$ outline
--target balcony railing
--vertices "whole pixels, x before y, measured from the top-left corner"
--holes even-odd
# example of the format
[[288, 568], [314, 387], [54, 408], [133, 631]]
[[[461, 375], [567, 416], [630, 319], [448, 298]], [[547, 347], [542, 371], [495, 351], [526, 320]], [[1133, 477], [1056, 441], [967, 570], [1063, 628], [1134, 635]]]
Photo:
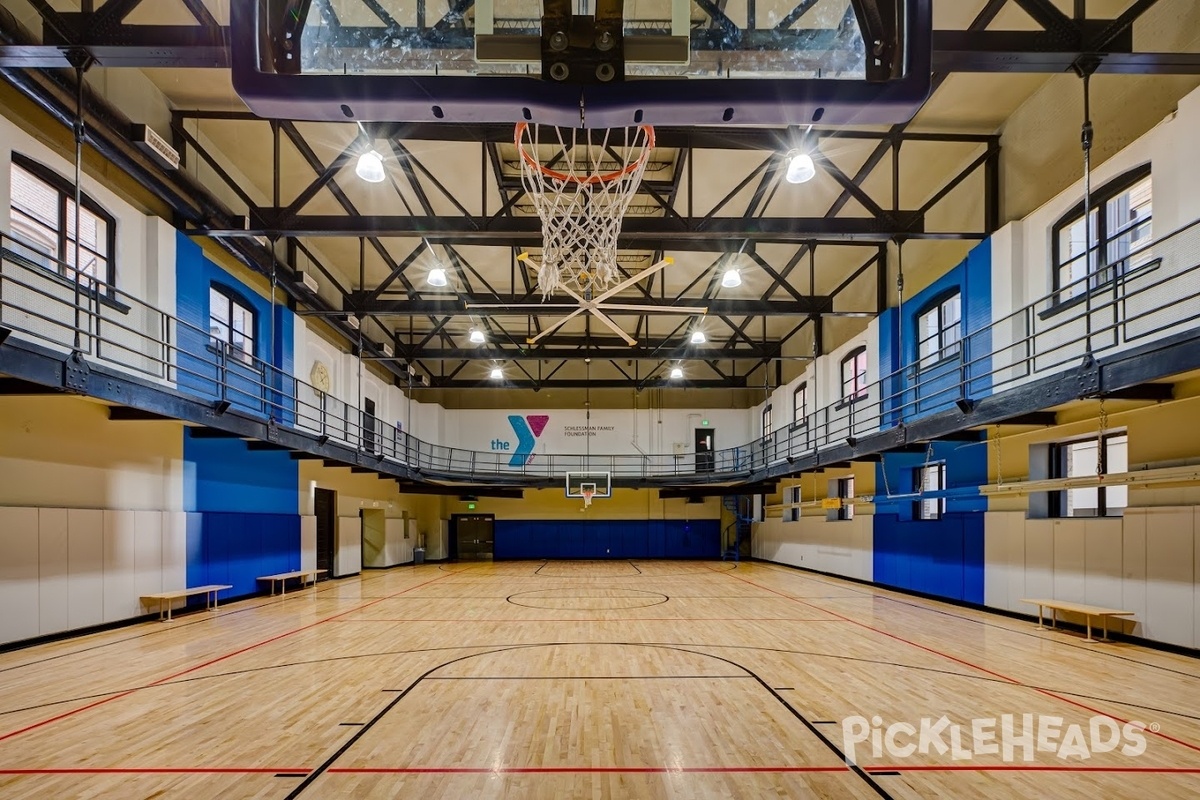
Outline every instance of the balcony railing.
[[956, 353], [927, 367], [911, 362], [868, 385], [865, 396], [824, 406], [742, 446], [718, 450], [697, 460], [696, 454], [532, 454], [520, 466], [511, 466], [512, 453], [469, 450], [426, 442], [373, 417], [258, 358], [212, 346], [209, 331], [176, 318], [124, 292], [82, 274], [76, 281], [71, 268], [11, 237], [0, 233], [0, 323], [25, 338], [65, 353], [74, 352], [193, 397], [226, 402], [238, 412], [326, 440], [339, 442], [377, 459], [420, 469], [424, 475], [466, 480], [555, 479], [570, 471], [608, 471], [618, 480], [735, 481], [780, 463], [804, 457], [950, 409], [963, 398], [977, 400], [1062, 371], [1089, 353], [1099, 356], [1141, 345], [1151, 338], [1196, 331], [1200, 314], [1200, 225], [1197, 221], [1127, 256], [1129, 269], [1106, 268], [1111, 277], [1098, 286], [1091, 275], [1080, 278], [1083, 294], [1059, 304], [1065, 287], [962, 336]]

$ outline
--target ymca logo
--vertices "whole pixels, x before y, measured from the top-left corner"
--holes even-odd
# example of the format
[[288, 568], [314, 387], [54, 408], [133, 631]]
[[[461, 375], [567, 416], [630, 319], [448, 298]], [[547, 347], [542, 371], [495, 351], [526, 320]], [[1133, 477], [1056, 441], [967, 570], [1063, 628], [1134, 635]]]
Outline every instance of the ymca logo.
[[[534, 446], [548, 423], [550, 415], [528, 415], [523, 417], [519, 415], [511, 415], [507, 418], [517, 437], [517, 446], [509, 462], [509, 467], [522, 467], [532, 462]], [[510, 442], [498, 438], [492, 440], [490, 448], [494, 451], [510, 451]]]

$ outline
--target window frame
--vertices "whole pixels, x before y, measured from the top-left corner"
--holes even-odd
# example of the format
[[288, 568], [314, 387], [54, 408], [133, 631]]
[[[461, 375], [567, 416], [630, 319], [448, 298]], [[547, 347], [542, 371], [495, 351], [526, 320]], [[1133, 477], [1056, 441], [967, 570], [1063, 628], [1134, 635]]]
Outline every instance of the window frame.
[[772, 425], [772, 404], [769, 403], [764, 406], [762, 413], [762, 441], [765, 442], [769, 441], [773, 432]]
[[[258, 312], [250, 302], [239, 292], [221, 283], [213, 282], [210, 284], [208, 316], [209, 322], [207, 333], [209, 350], [224, 352], [225, 356], [230, 356], [246, 367], [255, 368], [255, 362], [260, 360], [257, 354], [258, 335], [257, 337]], [[228, 335], [228, 339], [219, 339], [212, 335], [213, 320], [212, 295], [215, 291], [229, 302], [229, 322], [225, 324]], [[234, 308], [240, 308], [249, 314], [250, 322], [250, 331], [248, 336], [242, 332], [244, 338], [248, 338], [251, 346], [249, 351], [234, 344], [232, 340]]]
[[[852, 350], [840, 360], [840, 379], [841, 407], [867, 398], [869, 391], [869, 384], [867, 377], [869, 364], [867, 360], [867, 347], [863, 345]], [[862, 382], [861, 388], [857, 387], [858, 377], [858, 372], [856, 368], [853, 374], [855, 387], [853, 394], [847, 394], [846, 365], [857, 360], [860, 355], [863, 359]]]
[[[807, 425], [808, 389], [807, 381], [803, 381], [793, 390], [793, 427], [801, 427]], [[803, 402], [798, 407], [797, 402], [797, 398], [802, 398]]]
[[[855, 475], [851, 475], [829, 479], [833, 489], [832, 496], [842, 500], [838, 508], [826, 510], [826, 522], [849, 521], [854, 520], [854, 506], [853, 501], [855, 489]], [[827, 496], [832, 493], [827, 492]]]
[[[1128, 430], [1116, 430], [1100, 436], [1088, 436], [1049, 443], [1049, 478], [1054, 479], [1065, 478], [1065, 452], [1068, 447], [1088, 442], [1094, 442], [1098, 445], [1101, 474], [1109, 475], [1109, 462], [1108, 443], [1113, 439], [1126, 438], [1126, 457], [1128, 461]], [[1093, 515], [1067, 515], [1068, 488], [1048, 492], [1048, 517], [1059, 519], [1088, 519], [1121, 518], [1129, 504], [1120, 507], [1120, 513], [1110, 515], [1107, 499], [1108, 486], [1102, 485], [1096, 487], [1097, 495], [1097, 513]]]
[[[918, 370], [926, 370], [937, 366], [944, 362], [961, 356], [964, 336], [962, 328], [964, 316], [961, 287], [954, 287], [953, 289], [940, 293], [924, 305], [915, 317], [916, 334], [914, 338], [916, 345], [915, 360]], [[945, 305], [954, 298], [958, 299], [959, 312], [957, 321], [952, 325], [947, 325], [945, 318]], [[923, 321], [931, 312], [937, 315], [937, 332], [922, 339], [923, 329]], [[922, 345], [936, 337], [937, 347], [935, 351], [927, 356], [922, 356], [921, 351]], [[953, 341], [947, 343], [947, 334], [953, 330], [956, 335]]]
[[[1096, 264], [1092, 270], [1086, 243], [1083, 253], [1064, 263], [1062, 259], [1061, 234], [1080, 221], [1084, 221], [1085, 233], [1089, 225], [1084, 217], [1084, 200], [1080, 201], [1059, 217], [1051, 229], [1051, 308], [1083, 301], [1088, 295], [1102, 290], [1134, 270], [1128, 265], [1129, 256], [1122, 257], [1118, 263], [1125, 263], [1123, 270], [1108, 262], [1109, 247], [1115, 239], [1110, 237], [1107, 227], [1107, 204], [1147, 179], [1151, 181], [1151, 205], [1153, 205], [1153, 175], [1151, 163], [1146, 163], [1123, 173], [1092, 192], [1089, 211], [1096, 215]], [[1079, 258], [1084, 258], [1086, 267], [1086, 279], [1069, 282], [1066, 286], [1076, 286], [1071, 290], [1062, 285], [1062, 270], [1066, 265]], [[1152, 226], [1149, 236], [1153, 237], [1153, 210], [1147, 218], [1128, 225], [1117, 232], [1117, 237], [1136, 230], [1146, 224]], [[1072, 296], [1062, 297], [1065, 291], [1078, 292]], [[1103, 280], [1098, 279], [1106, 273], [1107, 277]]]
[[[922, 496], [926, 490], [925, 483], [927, 472], [932, 469], [937, 469], [937, 488], [930, 491], [946, 491], [947, 485], [946, 460], [921, 464], [913, 469], [913, 491]], [[923, 497], [913, 502], [913, 519], [923, 521], [936, 521], [942, 519], [946, 513], [946, 497], [924, 499]]]
[[[50, 256], [58, 262], [53, 272], [71, 283], [89, 284], [79, 281], [78, 273], [73, 278], [67, 270], [73, 269], [67, 265], [69, 247], [73, 251], [74, 245], [69, 236], [68, 206], [75, 201], [75, 188], [72, 182], [48, 166], [15, 150], [11, 155], [11, 165], [28, 173], [36, 180], [57, 194], [58, 229], [54, 232], [58, 240], [58, 251]], [[85, 210], [105, 223], [106, 231], [103, 241], [105, 249], [106, 274], [89, 277], [103, 295], [112, 295], [116, 281], [116, 218], [85, 192], [81, 192], [81, 209]], [[9, 199], [10, 218], [15, 209], [10, 179]], [[91, 248], [81, 243], [79, 248], [91, 252]], [[26, 211], [16, 210], [24, 216], [32, 216]], [[14, 241], [25, 243], [20, 238]], [[76, 230], [76, 240], [80, 236]]]

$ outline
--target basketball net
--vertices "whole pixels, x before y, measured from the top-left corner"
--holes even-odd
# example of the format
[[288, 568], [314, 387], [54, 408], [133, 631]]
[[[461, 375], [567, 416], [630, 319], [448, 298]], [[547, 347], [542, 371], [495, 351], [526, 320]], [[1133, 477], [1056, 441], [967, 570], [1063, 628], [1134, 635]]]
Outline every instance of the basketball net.
[[542, 222], [543, 251], [538, 273], [538, 286], [544, 299], [564, 284], [589, 297], [594, 290], [601, 290], [618, 279], [617, 247], [622, 221], [640, 184], [655, 140], [653, 128], [646, 125], [602, 130], [568, 129], [522, 122], [516, 125], [514, 136], [524, 184]]
[[584, 503], [584, 507], [585, 509], [590, 507], [594, 494], [594, 490], [588, 490], [586, 489], [582, 491]]

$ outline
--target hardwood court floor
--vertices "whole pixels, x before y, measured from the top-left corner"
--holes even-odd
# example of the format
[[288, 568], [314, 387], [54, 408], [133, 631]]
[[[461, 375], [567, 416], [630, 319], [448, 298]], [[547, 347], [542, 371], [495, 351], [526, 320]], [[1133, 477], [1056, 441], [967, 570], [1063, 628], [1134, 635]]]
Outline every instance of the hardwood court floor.
[[[516, 562], [408, 567], [319, 584], [315, 591], [229, 604], [214, 613], [196, 613], [0, 655], [0, 798], [568, 798], [919, 797], [1194, 798], [1200, 785], [1200, 661], [1123, 644], [1088, 645], [1076, 634], [1035, 630], [1032, 624], [770, 565], [684, 562]], [[1141, 755], [1114, 750], [1073, 757], [1017, 744], [1010, 760], [972, 740], [972, 721], [1010, 714], [1044, 724], [1060, 717], [1059, 732], [1045, 736], [1057, 749], [1075, 723], [1088, 745], [1094, 715], [1149, 724]], [[935, 722], [944, 715], [962, 727], [957, 759], [949, 729], [916, 753], [872, 752], [869, 732], [846, 765], [842, 721], [859, 715], [885, 729], [895, 723]], [[1102, 746], [1112, 731], [1100, 725]]]

